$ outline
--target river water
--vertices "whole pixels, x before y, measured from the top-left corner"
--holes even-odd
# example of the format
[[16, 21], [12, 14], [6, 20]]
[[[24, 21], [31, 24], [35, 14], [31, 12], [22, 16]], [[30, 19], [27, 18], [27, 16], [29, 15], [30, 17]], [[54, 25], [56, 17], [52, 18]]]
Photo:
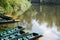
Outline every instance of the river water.
[[[25, 24], [26, 28], [26, 30], [29, 30], [31, 34], [32, 31], [33, 32], [42, 32], [43, 33], [43, 37], [42, 37], [37, 40], [60, 40], [60, 6], [50, 6], [44, 5], [40, 5], [34, 4], [36, 5], [32, 5], [30, 9], [25, 12], [24, 14], [19, 17], [21, 23]], [[14, 26], [16, 25], [11, 25], [11, 27]], [[9, 25], [6, 24], [8, 27], [10, 24]]]
[[26, 29], [29, 30], [31, 31], [29, 32], [43, 32], [43, 37], [38, 39], [41, 40], [60, 40], [60, 6], [54, 6], [40, 5], [31, 5], [33, 6], [22, 15], [20, 17], [20, 21], [23, 23], [27, 24], [27, 25]]

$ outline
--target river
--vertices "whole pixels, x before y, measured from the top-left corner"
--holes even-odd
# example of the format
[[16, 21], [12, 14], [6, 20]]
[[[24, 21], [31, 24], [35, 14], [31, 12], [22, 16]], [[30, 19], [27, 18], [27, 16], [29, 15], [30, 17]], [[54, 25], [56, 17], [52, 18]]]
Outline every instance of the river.
[[29, 30], [31, 31], [29, 32], [43, 32], [43, 37], [38, 39], [41, 40], [60, 40], [60, 6], [52, 6], [42, 5], [38, 5], [34, 4], [36, 5], [32, 5], [32, 7], [22, 15], [20, 19], [24, 21], [21, 21], [26, 24], [27, 24], [27, 25], [26, 29]]
[[[26, 30], [29, 30], [31, 34], [31, 32], [42, 32], [43, 33], [43, 37], [42, 37], [37, 40], [60, 40], [60, 6], [50, 6], [44, 5], [40, 5], [34, 4], [36, 5], [32, 4], [31, 8], [24, 13], [24, 14], [19, 17], [20, 21], [20, 23], [24, 23], [26, 26]], [[11, 27], [14, 26], [16, 25], [11, 25]], [[9, 25], [6, 24], [8, 27], [10, 24]]]

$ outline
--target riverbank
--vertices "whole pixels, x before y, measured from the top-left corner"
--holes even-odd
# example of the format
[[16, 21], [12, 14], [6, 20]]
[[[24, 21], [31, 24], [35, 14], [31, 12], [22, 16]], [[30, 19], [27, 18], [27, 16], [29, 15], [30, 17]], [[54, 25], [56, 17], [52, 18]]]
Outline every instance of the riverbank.
[[59, 6], [60, 4], [59, 2], [46, 2], [42, 1], [44, 2], [36, 1], [31, 1], [32, 4], [41, 5], [48, 5], [55, 6], [53, 5]]
[[59, 6], [60, 4], [60, 3], [56, 3], [50, 2], [40, 2], [40, 5], [47, 5], [56, 6], [54, 5]]

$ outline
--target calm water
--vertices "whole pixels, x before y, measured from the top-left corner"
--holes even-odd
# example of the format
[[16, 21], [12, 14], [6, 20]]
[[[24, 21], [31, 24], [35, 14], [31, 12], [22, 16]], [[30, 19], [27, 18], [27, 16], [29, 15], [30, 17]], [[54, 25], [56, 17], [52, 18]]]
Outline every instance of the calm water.
[[20, 16], [20, 20], [21, 22], [26, 24], [27, 25], [26, 29], [29, 30], [31, 31], [29, 32], [43, 32], [43, 34], [44, 36], [38, 40], [60, 40], [60, 6], [51, 6], [39, 5], [41, 6], [37, 5], [31, 5], [33, 6], [22, 15]]
[[[19, 18], [22, 24], [23, 23], [24, 23], [26, 27], [26, 30], [29, 30], [31, 32], [29, 33], [34, 32], [43, 32], [43, 37], [38, 39], [41, 40], [60, 40], [60, 6], [52, 6], [38, 5], [32, 5], [32, 7], [24, 13], [24, 14], [19, 17]], [[11, 27], [14, 26], [16, 25], [12, 25]], [[8, 26], [9, 26], [9, 25], [8, 24]]]

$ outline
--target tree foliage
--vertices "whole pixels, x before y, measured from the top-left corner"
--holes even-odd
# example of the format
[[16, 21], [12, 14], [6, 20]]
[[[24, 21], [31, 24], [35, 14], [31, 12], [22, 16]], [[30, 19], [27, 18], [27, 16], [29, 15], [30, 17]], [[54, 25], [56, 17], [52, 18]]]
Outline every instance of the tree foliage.
[[28, 0], [0, 0], [0, 13], [11, 14], [11, 13], [14, 14], [19, 12], [20, 10], [25, 11], [25, 8], [26, 10], [29, 6], [29, 4]]

